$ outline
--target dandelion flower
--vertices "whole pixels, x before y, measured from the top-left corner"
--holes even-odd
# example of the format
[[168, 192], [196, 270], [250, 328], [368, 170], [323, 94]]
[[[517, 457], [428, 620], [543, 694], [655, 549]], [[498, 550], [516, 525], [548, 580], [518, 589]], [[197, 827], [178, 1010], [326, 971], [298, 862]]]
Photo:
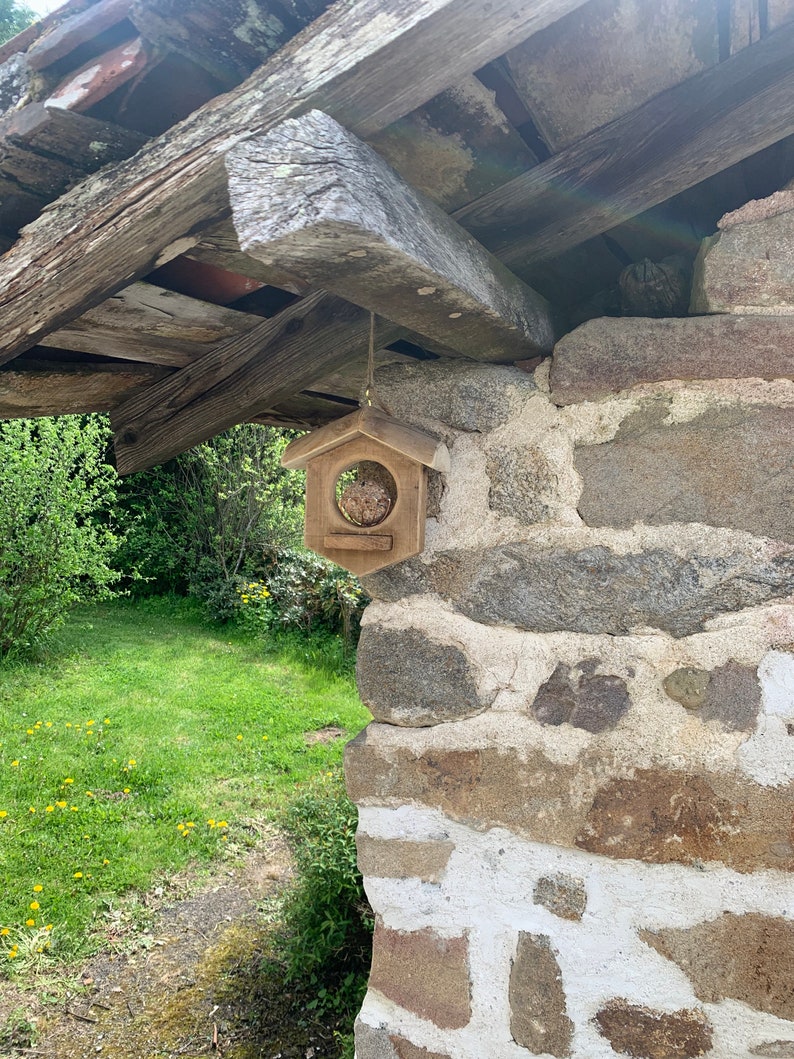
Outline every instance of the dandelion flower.
[[110, 718], [105, 717], [103, 724], [108, 725], [111, 723]]
[[35, 919], [29, 917], [26, 921], [26, 926], [30, 927], [34, 927], [35, 925]]
[[34, 807], [29, 807], [29, 808], [28, 812], [32, 814], [36, 812], [36, 808]]
[[125, 794], [129, 794], [130, 793], [130, 789], [129, 787], [125, 787], [123, 790], [124, 795]]
[[6, 818], [8, 814], [6, 810], [0, 810], [0, 819], [5, 818]]
[[6, 936], [10, 935], [10, 929], [6, 927], [5, 927], [1, 929], [0, 930], [0, 936]]
[[70, 806], [70, 811], [74, 812], [78, 812], [79, 810], [78, 806], [74, 805]]
[[54, 806], [52, 805], [47, 805], [45, 808], [45, 812], [50, 813], [54, 811]]
[[83, 873], [80, 871], [76, 871], [73, 876], [75, 879], [79, 879], [83, 878]]
[[47, 931], [52, 931], [53, 927], [52, 923], [46, 925], [44, 929]]
[[16, 759], [11, 762], [11, 767], [18, 767], [20, 763], [18, 759]]
[[236, 738], [238, 741], [242, 741], [243, 737], [243, 735], [242, 734], [238, 734], [236, 737]]
[[43, 890], [43, 885], [39, 884], [37, 884], [33, 886], [33, 892], [36, 893], [41, 893]]
[[177, 830], [184, 831], [185, 829], [185, 824], [180, 822], [177, 826]]
[[269, 737], [266, 734], [262, 736], [263, 741], [268, 741]]
[[18, 953], [15, 949], [10, 949], [7, 954], [9, 959], [13, 959], [17, 957]]
[[94, 726], [95, 722], [94, 720], [90, 720], [86, 722], [86, 727]]
[[69, 785], [74, 783], [74, 779], [70, 777], [68, 777], [64, 779], [63, 784], [65, 785]]
[[84, 792], [86, 793], [86, 797], [93, 798], [94, 796], [93, 792], [89, 790], [89, 791]]
[[58, 800], [60, 801], [56, 801], [55, 805], [59, 808], [66, 808], [67, 804], [65, 800]]
[[109, 865], [110, 862], [108, 858], [104, 858], [102, 863], [105, 866]]
[[35, 901], [33, 901], [29, 904], [29, 908], [31, 911], [35, 911], [39, 910], [40, 906], [39, 902]]
[[48, 728], [52, 727], [53, 722], [49, 721], [47, 722], [45, 722], [45, 727], [49, 727]]
[[34, 729], [30, 728], [29, 727], [26, 731], [26, 734], [34, 734]]

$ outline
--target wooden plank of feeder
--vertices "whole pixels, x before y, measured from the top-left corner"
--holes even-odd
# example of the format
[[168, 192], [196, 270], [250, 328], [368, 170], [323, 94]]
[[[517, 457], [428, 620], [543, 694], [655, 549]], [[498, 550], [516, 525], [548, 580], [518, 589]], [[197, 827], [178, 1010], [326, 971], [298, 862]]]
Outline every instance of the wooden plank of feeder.
[[326, 535], [324, 539], [325, 547], [334, 549], [360, 551], [390, 551], [393, 547], [393, 536], [386, 534], [371, 534], [367, 533], [355, 534], [332, 533]]
[[278, 265], [377, 313], [479, 360], [511, 362], [540, 352], [550, 352], [555, 334], [548, 303], [501, 264], [436, 205], [402, 181], [374, 150], [321, 111], [313, 111], [282, 123], [264, 137], [250, 140], [229, 151], [226, 161], [233, 218], [242, 250], [270, 267]]

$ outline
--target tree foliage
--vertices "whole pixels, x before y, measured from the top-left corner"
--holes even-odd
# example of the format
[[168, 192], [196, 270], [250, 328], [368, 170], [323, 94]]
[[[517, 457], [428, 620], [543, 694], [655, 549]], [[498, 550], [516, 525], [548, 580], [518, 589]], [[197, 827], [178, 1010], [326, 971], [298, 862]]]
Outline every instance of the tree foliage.
[[35, 13], [25, 5], [12, 0], [0, 0], [0, 44], [10, 39], [34, 21], [36, 17]]
[[13, 420], [0, 423], [0, 656], [28, 647], [61, 621], [72, 604], [103, 596], [117, 576], [110, 563], [117, 541], [107, 518], [114, 500], [115, 471], [104, 461], [109, 429], [101, 418], [67, 416], [59, 419]]
[[119, 556], [120, 567], [132, 580], [132, 589], [140, 594], [190, 591], [208, 602], [219, 617], [229, 617], [239, 579], [260, 570], [265, 556], [300, 541], [303, 515], [303, 475], [280, 468], [280, 456], [292, 435], [255, 424], [242, 424], [158, 467], [123, 479], [119, 497], [119, 514], [125, 526], [126, 539]]

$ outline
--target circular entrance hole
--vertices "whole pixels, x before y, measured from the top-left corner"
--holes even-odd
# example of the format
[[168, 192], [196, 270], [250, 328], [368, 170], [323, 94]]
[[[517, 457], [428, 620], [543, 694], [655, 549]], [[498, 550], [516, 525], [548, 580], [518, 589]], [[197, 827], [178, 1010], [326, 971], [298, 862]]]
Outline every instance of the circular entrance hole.
[[373, 461], [362, 461], [339, 474], [336, 484], [336, 497], [338, 508], [345, 519], [352, 524], [361, 527], [372, 527], [381, 524], [389, 515], [397, 501], [397, 488], [393, 476], [383, 465]]

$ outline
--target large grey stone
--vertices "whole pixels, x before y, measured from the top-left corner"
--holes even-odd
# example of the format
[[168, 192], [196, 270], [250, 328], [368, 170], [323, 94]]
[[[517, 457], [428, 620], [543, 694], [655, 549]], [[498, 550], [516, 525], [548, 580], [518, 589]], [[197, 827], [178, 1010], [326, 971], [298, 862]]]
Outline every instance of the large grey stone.
[[[756, 220], [733, 224], [702, 243], [695, 265], [691, 313], [720, 313], [732, 310], [770, 312], [794, 309], [794, 192], [783, 192], [773, 197], [776, 203], [767, 211], [770, 215], [764, 216], [763, 202], [754, 204]], [[779, 195], [789, 196], [787, 207], [781, 212]]]
[[421, 631], [391, 629], [379, 623], [363, 627], [357, 655], [357, 678], [360, 697], [375, 719], [387, 723], [411, 727], [428, 726], [472, 716], [487, 708], [491, 703], [479, 695], [467, 656], [457, 647], [432, 641]]
[[584, 485], [578, 507], [582, 519], [591, 526], [629, 527], [636, 523], [657, 524], [692, 522], [737, 529], [779, 540], [794, 541], [794, 408], [761, 407], [716, 407], [685, 423], [665, 424], [670, 402], [665, 399], [653, 399], [627, 418], [611, 442], [577, 448], [575, 462]]
[[376, 393], [393, 415], [410, 423], [422, 424], [430, 420], [437, 420], [456, 430], [471, 432], [489, 432], [516, 414], [537, 389], [532, 377], [515, 367], [480, 364], [471, 361], [446, 359], [438, 362], [413, 365], [387, 365], [376, 373]]
[[487, 624], [510, 625], [533, 632], [569, 631], [622, 635], [641, 625], [661, 629], [679, 637], [703, 630], [707, 621], [720, 614], [738, 611], [773, 599], [782, 600], [794, 592], [794, 549], [780, 550], [761, 560], [739, 551], [720, 556], [693, 554], [683, 558], [659, 547], [635, 554], [620, 555], [601, 545], [570, 552], [559, 548], [541, 549], [527, 542], [500, 545], [478, 552], [448, 552], [422, 571], [427, 583], [471, 619]]
[[755, 725], [761, 704], [762, 692], [755, 667], [741, 665], [733, 660], [711, 671], [689, 668], [679, 669], [668, 675], [663, 682], [667, 694], [690, 710], [695, 711], [702, 721], [716, 720], [728, 730], [751, 731]]
[[501, 447], [496, 451], [490, 452], [487, 457], [486, 470], [490, 483], [489, 494], [489, 507], [496, 512], [513, 517], [523, 524], [530, 525], [543, 521], [549, 514], [547, 502], [553, 489], [553, 476], [548, 461], [542, 452], [532, 447], [526, 447], [518, 449]]
[[668, 380], [695, 380], [749, 378], [794, 378], [794, 316], [720, 315], [687, 319], [602, 318], [590, 320], [562, 338], [555, 347], [550, 376], [552, 398], [559, 406], [605, 397], [639, 384]]

